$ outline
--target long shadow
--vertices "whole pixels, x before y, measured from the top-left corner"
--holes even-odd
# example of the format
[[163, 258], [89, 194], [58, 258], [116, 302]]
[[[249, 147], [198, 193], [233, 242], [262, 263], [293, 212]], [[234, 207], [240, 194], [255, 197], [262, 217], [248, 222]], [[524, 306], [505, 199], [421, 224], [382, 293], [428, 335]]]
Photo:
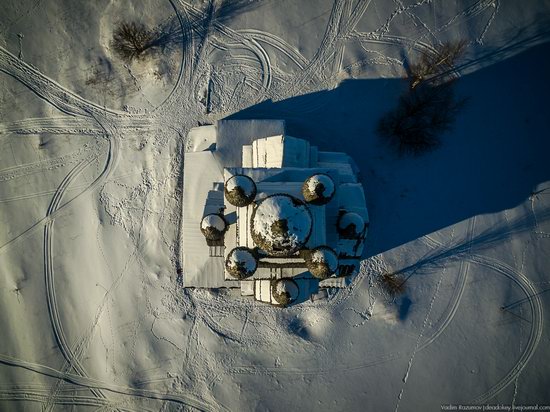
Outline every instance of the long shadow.
[[190, 9], [181, 23], [177, 15], [173, 17], [161, 25], [155, 30], [153, 39], [150, 46], [154, 49], [159, 48], [165, 51], [189, 47], [193, 39], [202, 41], [208, 35], [213, 24], [226, 24], [233, 18], [238, 15], [251, 11], [259, 7], [263, 4], [263, 0], [222, 0], [215, 3], [211, 1], [204, 8]]
[[361, 170], [371, 221], [366, 251], [367, 256], [372, 256], [477, 215], [505, 210], [524, 202], [533, 192], [537, 184], [550, 180], [550, 140], [548, 136], [550, 113], [550, 83], [546, 80], [550, 69], [550, 42], [533, 48], [507, 60], [463, 77], [456, 84], [458, 95], [469, 98], [468, 106], [459, 114], [453, 130], [443, 136], [441, 148], [419, 157], [400, 157], [374, 134], [376, 124], [383, 114], [394, 107], [400, 94], [406, 86], [402, 80], [351, 80], [342, 82], [336, 89], [314, 93], [277, 102], [267, 101], [232, 115], [228, 119], [285, 119], [287, 134], [308, 139], [322, 150], [343, 151], [351, 155]]
[[412, 264], [399, 269], [393, 273], [405, 276], [404, 282], [414, 275], [418, 272], [425, 273], [429, 273], [442, 270], [445, 265], [451, 260], [458, 260], [462, 259], [469, 254], [482, 254], [483, 252], [492, 248], [496, 245], [523, 233], [532, 230], [536, 225], [545, 223], [550, 220], [550, 209], [546, 208], [537, 213], [536, 221], [532, 213], [512, 219], [500, 222], [495, 225], [475, 234], [472, 238], [467, 238], [467, 235], [450, 242], [429, 252], [416, 261]]

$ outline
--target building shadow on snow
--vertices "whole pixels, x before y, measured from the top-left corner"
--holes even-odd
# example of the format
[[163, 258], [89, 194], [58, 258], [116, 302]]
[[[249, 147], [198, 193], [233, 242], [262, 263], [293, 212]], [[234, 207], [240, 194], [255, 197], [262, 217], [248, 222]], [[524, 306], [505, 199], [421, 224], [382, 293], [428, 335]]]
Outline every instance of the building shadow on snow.
[[420, 157], [400, 156], [377, 137], [375, 131], [377, 123], [383, 114], [395, 107], [398, 97], [406, 88], [405, 82], [399, 79], [351, 80], [342, 82], [336, 89], [300, 96], [277, 102], [267, 101], [234, 114], [228, 119], [285, 119], [287, 134], [308, 139], [323, 151], [343, 151], [351, 155], [361, 171], [360, 177], [365, 189], [371, 221], [366, 250], [366, 257], [384, 252], [477, 215], [502, 211], [519, 205], [533, 194], [537, 185], [550, 180], [548, 161], [550, 142], [546, 135], [549, 127], [550, 107], [547, 102], [550, 91], [550, 83], [546, 81], [550, 68], [550, 43], [546, 43], [494, 65], [465, 76], [457, 82], [457, 95], [469, 98], [468, 104], [458, 117], [453, 130], [442, 137], [441, 147]]

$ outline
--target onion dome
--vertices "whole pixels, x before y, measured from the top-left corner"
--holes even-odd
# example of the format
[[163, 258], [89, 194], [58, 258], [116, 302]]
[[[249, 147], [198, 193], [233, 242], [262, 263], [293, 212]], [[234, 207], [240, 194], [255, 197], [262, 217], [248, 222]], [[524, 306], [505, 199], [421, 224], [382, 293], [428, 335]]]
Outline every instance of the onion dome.
[[294, 280], [287, 278], [276, 280], [271, 282], [271, 293], [275, 304], [282, 306], [287, 306], [295, 302], [299, 295], [299, 289], [298, 285]]
[[366, 225], [365, 221], [362, 216], [356, 213], [352, 212], [346, 212], [339, 217], [338, 224], [338, 231], [341, 237], [351, 239], [361, 238], [364, 233]]
[[302, 187], [302, 194], [306, 202], [316, 205], [323, 205], [328, 203], [334, 196], [336, 188], [333, 180], [329, 175], [320, 173], [322, 174], [315, 174], [306, 179]]
[[226, 200], [232, 205], [238, 207], [245, 207], [253, 202], [257, 192], [256, 186], [254, 182], [250, 177], [243, 175], [234, 175], [226, 181], [224, 191]]
[[327, 246], [320, 246], [306, 252], [305, 255], [305, 262], [308, 269], [313, 276], [322, 280], [327, 278], [336, 272], [338, 268], [338, 257], [335, 251], [331, 248]]
[[225, 267], [228, 273], [235, 279], [243, 279], [252, 275], [256, 270], [258, 265], [258, 261], [252, 250], [245, 247], [236, 247], [228, 253], [225, 263]]
[[213, 241], [217, 241], [222, 240], [227, 229], [227, 223], [223, 217], [219, 214], [209, 214], [204, 216], [201, 222], [200, 230], [207, 240]]
[[256, 245], [272, 256], [288, 256], [303, 248], [311, 235], [313, 221], [308, 206], [298, 199], [286, 194], [277, 194], [266, 197], [259, 202], [252, 213], [251, 222], [251, 236]]

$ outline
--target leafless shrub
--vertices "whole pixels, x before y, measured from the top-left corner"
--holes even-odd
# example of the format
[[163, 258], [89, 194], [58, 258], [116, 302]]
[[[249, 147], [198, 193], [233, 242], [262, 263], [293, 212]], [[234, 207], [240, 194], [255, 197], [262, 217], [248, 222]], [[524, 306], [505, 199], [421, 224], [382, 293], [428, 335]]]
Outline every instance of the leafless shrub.
[[409, 89], [400, 97], [397, 108], [383, 116], [377, 125], [377, 133], [402, 154], [407, 153], [418, 155], [434, 149], [440, 144], [440, 135], [450, 130], [457, 115], [463, 107], [466, 100], [457, 98], [454, 92], [454, 82], [453, 71], [454, 65], [463, 53], [467, 44], [463, 41], [454, 43], [446, 43], [442, 45], [432, 54], [426, 54], [416, 63], [409, 65], [408, 72]]
[[119, 22], [114, 31], [111, 46], [120, 57], [127, 62], [153, 54], [152, 51], [164, 51], [171, 52], [178, 49], [189, 47], [194, 39], [205, 39], [215, 23], [225, 23], [238, 14], [254, 9], [261, 4], [261, 0], [221, 0], [217, 2], [210, 2], [207, 8], [201, 11], [192, 10], [183, 22], [175, 15], [155, 28], [150, 28], [139, 22]]
[[400, 295], [404, 293], [405, 289], [405, 279], [400, 275], [392, 273], [384, 272], [378, 277], [378, 281], [380, 285], [390, 296], [395, 297]]
[[124, 60], [128, 62], [141, 57], [155, 45], [155, 40], [157, 36], [154, 30], [147, 28], [144, 24], [135, 22], [120, 22], [114, 32], [111, 46], [118, 55]]
[[408, 69], [408, 79], [410, 83], [410, 88], [413, 89], [426, 81], [433, 81], [436, 85], [445, 83], [449, 80], [456, 62], [462, 57], [466, 49], [467, 42], [464, 39], [456, 42], [447, 42], [437, 47], [433, 53], [424, 53], [420, 60], [410, 65]]

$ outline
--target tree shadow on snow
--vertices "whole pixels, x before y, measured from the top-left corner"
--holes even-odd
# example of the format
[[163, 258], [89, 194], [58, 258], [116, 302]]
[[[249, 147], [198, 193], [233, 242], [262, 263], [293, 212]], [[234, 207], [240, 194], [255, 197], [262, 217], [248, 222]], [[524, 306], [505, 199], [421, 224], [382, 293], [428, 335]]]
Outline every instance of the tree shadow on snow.
[[406, 320], [409, 314], [411, 307], [412, 303], [411, 299], [407, 296], [403, 296], [398, 302], [398, 317], [400, 321], [402, 321]]
[[381, 253], [477, 215], [505, 210], [524, 202], [533, 192], [537, 184], [550, 180], [548, 161], [550, 142], [546, 135], [548, 131], [550, 83], [546, 81], [550, 68], [550, 43], [545, 43], [507, 60], [465, 76], [456, 83], [458, 95], [469, 98], [468, 106], [458, 116], [453, 130], [442, 137], [441, 147], [420, 157], [400, 157], [375, 134], [376, 124], [383, 114], [395, 107], [399, 96], [406, 89], [406, 82], [400, 79], [350, 80], [342, 82], [336, 89], [309, 94], [277, 102], [267, 101], [232, 115], [228, 119], [285, 119], [287, 134], [308, 139], [322, 151], [344, 151], [352, 157], [360, 168], [371, 220], [366, 250], [366, 257]]

